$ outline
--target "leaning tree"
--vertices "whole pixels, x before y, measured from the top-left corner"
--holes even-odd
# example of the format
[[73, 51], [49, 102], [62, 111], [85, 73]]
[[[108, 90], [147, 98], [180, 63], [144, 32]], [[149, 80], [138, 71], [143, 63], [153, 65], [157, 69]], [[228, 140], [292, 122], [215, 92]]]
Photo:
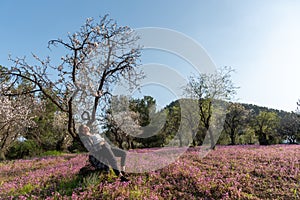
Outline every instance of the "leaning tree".
[[[0, 76], [9, 77], [10, 84], [2, 94], [6, 96], [17, 96], [29, 94], [40, 93], [45, 97], [55, 104], [60, 111], [66, 113], [68, 117], [68, 132], [74, 140], [81, 142], [76, 131], [75, 121], [77, 112], [81, 108], [85, 109], [85, 117], [81, 117], [90, 125], [97, 120], [97, 114], [105, 113], [97, 111], [107, 109], [108, 104], [113, 89], [116, 83], [122, 79], [133, 85], [137, 84], [138, 79], [142, 77], [142, 73], [139, 69], [140, 48], [137, 43], [138, 37], [132, 29], [126, 26], [120, 26], [106, 15], [97, 21], [89, 17], [81, 28], [72, 34], [70, 32], [65, 39], [55, 39], [49, 41], [48, 46], [52, 51], [52, 47], [61, 47], [57, 53], [64, 52], [59, 62], [55, 59], [47, 58], [43, 59], [34, 54], [33, 55], [35, 63], [31, 64], [24, 58], [10, 58], [13, 64], [11, 68], [3, 71]], [[25, 88], [19, 92], [13, 92], [10, 88], [15, 87], [22, 80], [30, 83], [31, 87]]]

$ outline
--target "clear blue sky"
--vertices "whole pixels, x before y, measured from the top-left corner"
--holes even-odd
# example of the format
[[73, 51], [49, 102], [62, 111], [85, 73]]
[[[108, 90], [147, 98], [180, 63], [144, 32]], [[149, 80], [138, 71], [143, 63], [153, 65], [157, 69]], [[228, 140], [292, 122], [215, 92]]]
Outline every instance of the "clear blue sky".
[[0, 4], [1, 9], [0, 16], [0, 64], [6, 66], [12, 65], [7, 59], [9, 53], [15, 56], [30, 56], [31, 51], [42, 56], [49, 54], [47, 44], [48, 40], [66, 36], [67, 32], [74, 32], [82, 25], [87, 17], [96, 17], [108, 14], [121, 25], [127, 25], [133, 28], [148, 27], [162, 27], [177, 30], [189, 36], [201, 44], [207, 51], [218, 67], [231, 66], [236, 70], [233, 79], [236, 85], [240, 87], [236, 97], [238, 101], [291, 111], [296, 110], [296, 102], [300, 96], [300, 6], [300, 1], [276, 0], [253, 0], [249, 1], [229, 0], [212, 0], [208, 1], [194, 0], [187, 1], [173, 0], [129, 1], [104, 0], [86, 1], [66, 0], [38, 1], [28, 0], [24, 1], [2, 0]]

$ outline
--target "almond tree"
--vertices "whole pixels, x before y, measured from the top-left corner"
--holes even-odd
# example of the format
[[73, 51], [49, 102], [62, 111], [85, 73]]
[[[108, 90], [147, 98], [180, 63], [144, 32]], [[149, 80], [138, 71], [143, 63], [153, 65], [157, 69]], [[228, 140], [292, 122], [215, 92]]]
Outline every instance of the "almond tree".
[[139, 125], [140, 116], [138, 113], [131, 110], [129, 105], [130, 103], [129, 99], [125, 96], [114, 96], [111, 101], [110, 108], [106, 114], [106, 126], [104, 127], [106, 130], [106, 134], [111, 140], [116, 142], [119, 148], [123, 149], [123, 142], [127, 142], [127, 149], [134, 148], [133, 138], [137, 136], [142, 132], [140, 124]]
[[185, 89], [186, 92], [190, 98], [197, 100], [199, 111], [199, 117], [200, 121], [204, 126], [206, 131], [209, 135], [210, 141], [210, 148], [214, 149], [216, 143], [214, 134], [211, 128], [213, 115], [217, 111], [215, 106], [218, 100], [229, 100], [235, 92], [236, 88], [233, 84], [231, 80], [231, 74], [233, 71], [230, 67], [225, 67], [218, 70], [214, 73], [210, 74], [206, 74], [204, 73], [197, 75], [191, 77], [189, 82]]
[[184, 129], [180, 134], [181, 139], [180, 140], [180, 146], [184, 146], [183, 145], [181, 141], [183, 138], [188, 139], [189, 143], [191, 139], [192, 145], [195, 146], [198, 144], [202, 143], [205, 136], [203, 136], [203, 131], [200, 129], [204, 128], [200, 122], [199, 114], [199, 110], [197, 102], [194, 100], [186, 99], [182, 99], [178, 102], [180, 103], [181, 113], [181, 125]]
[[[87, 110], [88, 117], [81, 120], [87, 120], [90, 125], [95, 122], [98, 114], [104, 113], [109, 101], [111, 92], [114, 86], [120, 79], [127, 80], [129, 84], [135, 85], [138, 79], [142, 78], [142, 74], [137, 68], [140, 55], [140, 49], [136, 42], [139, 39], [132, 29], [126, 26], [118, 26], [116, 22], [105, 16], [98, 21], [89, 18], [81, 28], [73, 34], [69, 33], [65, 39], [55, 39], [49, 41], [48, 46], [51, 50], [54, 47], [62, 47], [63, 51], [57, 51], [67, 53], [61, 57], [61, 63], [53, 62], [50, 57], [43, 59], [34, 54], [35, 63], [31, 64], [24, 58], [10, 58], [14, 65], [9, 69], [5, 70], [0, 76], [9, 76], [11, 85], [9, 85], [2, 95], [11, 96], [16, 96], [36, 93], [40, 93], [54, 103], [60, 111], [66, 113], [68, 117], [68, 131], [74, 140], [81, 142], [76, 132], [75, 121], [76, 117], [80, 120], [80, 114]], [[12, 92], [10, 89], [17, 86], [20, 80], [30, 82], [32, 86], [20, 92]]]
[[[10, 97], [2, 95], [4, 90], [5, 92], [10, 85], [9, 76], [2, 75], [3, 71], [8, 69], [0, 65], [0, 73], [2, 76], [0, 78], [0, 160], [4, 160], [6, 154], [14, 141], [16, 141], [20, 136], [24, 136], [26, 131], [29, 128], [35, 126], [33, 119], [36, 112], [42, 111], [43, 107], [42, 103], [35, 100], [35, 98], [31, 95], [26, 95], [15, 97]], [[23, 88], [30, 87], [29, 85], [24, 82], [21, 82], [18, 88], [10, 88], [11, 91], [18, 92], [22, 92]]]
[[25, 133], [28, 128], [35, 126], [35, 124], [33, 120], [34, 114], [36, 110], [42, 107], [30, 97], [26, 96], [26, 97], [11, 98], [4, 96], [0, 96], [0, 160], [5, 160], [5, 154], [7, 153], [13, 142], [17, 140], [20, 136], [24, 136]]
[[114, 140], [118, 143], [118, 147], [123, 149], [123, 142], [127, 143], [127, 149], [134, 148], [133, 142], [133, 138], [141, 133], [141, 131], [138, 120], [138, 114], [132, 111], [127, 110], [127, 111], [118, 112], [117, 114], [109, 116], [109, 122], [110, 126], [109, 133], [113, 134], [114, 138]]

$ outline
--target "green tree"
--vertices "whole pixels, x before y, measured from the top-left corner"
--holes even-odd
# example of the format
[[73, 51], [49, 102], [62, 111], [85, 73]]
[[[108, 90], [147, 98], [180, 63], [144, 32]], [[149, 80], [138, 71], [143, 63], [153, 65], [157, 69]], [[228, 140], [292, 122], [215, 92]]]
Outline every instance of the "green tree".
[[162, 146], [167, 143], [170, 136], [168, 136], [164, 126], [167, 122], [165, 110], [157, 111], [156, 108], [156, 102], [154, 98], [150, 96], [145, 96], [141, 99], [132, 99], [130, 102], [130, 109], [135, 112], [139, 114], [139, 123], [141, 127], [141, 133], [136, 137], [135, 137], [133, 141], [138, 144], [142, 147], [158, 147]]
[[300, 120], [299, 116], [295, 113], [287, 113], [280, 121], [280, 125], [279, 132], [281, 136], [284, 140], [286, 140], [291, 144], [296, 144], [298, 140], [299, 142], [300, 140]]
[[272, 112], [261, 111], [255, 118], [253, 122], [253, 128], [255, 132], [258, 136], [259, 143], [262, 145], [267, 145], [279, 142], [277, 141], [278, 137], [277, 130], [279, 123], [279, 118], [276, 113]]
[[62, 151], [67, 150], [67, 147], [70, 146], [71, 140], [67, 130], [68, 118], [66, 113], [62, 112], [57, 108], [55, 104], [48, 99], [47, 98], [39, 97], [40, 101], [43, 105], [44, 109], [40, 112], [36, 113], [36, 117], [34, 119], [36, 126], [28, 130], [25, 137], [33, 140], [45, 151], [52, 150]]
[[[167, 138], [170, 139], [176, 137], [174, 138], [178, 140], [178, 146], [183, 146], [184, 140], [184, 132], [180, 130], [181, 120], [181, 108], [179, 102], [180, 101], [175, 101], [173, 102], [165, 108], [163, 112], [165, 111], [166, 113], [166, 121], [160, 133], [162, 135], [164, 135], [165, 139], [164, 141], [167, 142]], [[174, 146], [176, 146], [176, 144], [171, 144]]]
[[156, 102], [154, 98], [150, 96], [145, 96], [141, 99], [134, 99], [130, 100], [130, 102], [129, 106], [132, 111], [139, 113], [139, 118], [140, 124], [143, 128], [144, 127], [150, 124], [151, 120], [151, 117], [155, 114], [156, 110]]
[[230, 137], [231, 142], [230, 143], [231, 145], [235, 145], [237, 136], [243, 134], [246, 127], [246, 124], [248, 120], [249, 115], [249, 111], [246, 110], [241, 104], [237, 103], [230, 103], [230, 104], [228, 107], [228, 112], [227, 112], [224, 124], [224, 130]]

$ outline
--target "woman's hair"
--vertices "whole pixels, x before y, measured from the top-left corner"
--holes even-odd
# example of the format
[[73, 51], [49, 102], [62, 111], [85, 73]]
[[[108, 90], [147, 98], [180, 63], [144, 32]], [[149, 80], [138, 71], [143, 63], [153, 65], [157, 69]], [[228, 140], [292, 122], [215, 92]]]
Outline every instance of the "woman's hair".
[[82, 134], [83, 134], [83, 130], [85, 126], [86, 128], [86, 125], [80, 125], [79, 128], [79, 133]]

